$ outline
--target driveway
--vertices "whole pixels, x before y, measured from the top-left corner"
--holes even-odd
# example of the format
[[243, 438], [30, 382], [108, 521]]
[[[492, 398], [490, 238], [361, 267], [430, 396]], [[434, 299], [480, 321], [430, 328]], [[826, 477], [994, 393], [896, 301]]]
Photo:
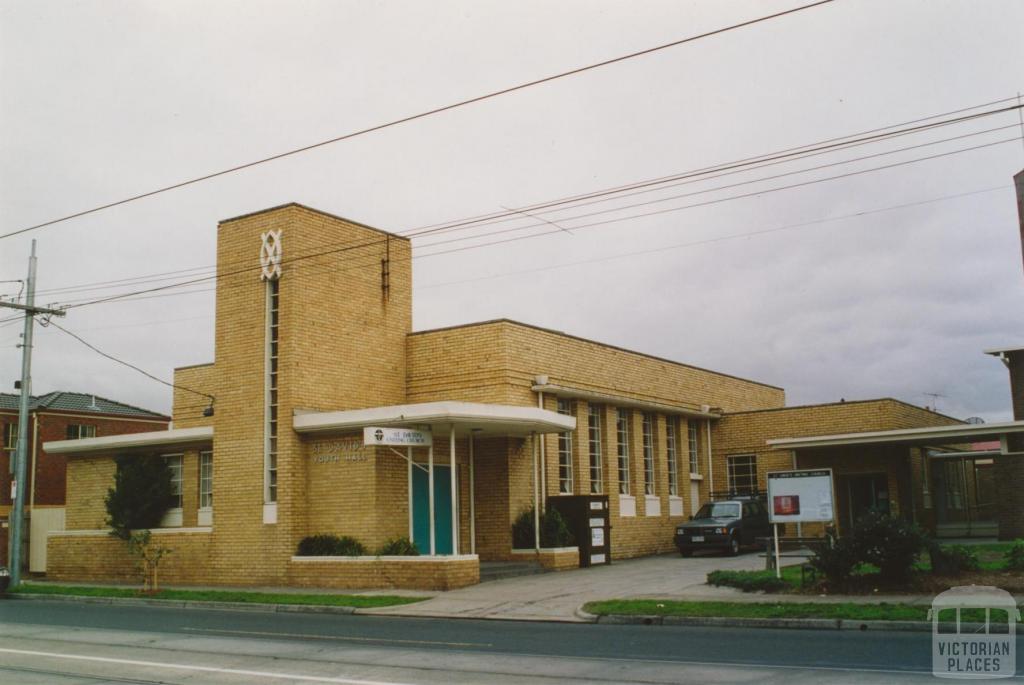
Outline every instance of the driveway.
[[590, 601], [617, 598], [669, 598], [699, 594], [719, 595], [703, 586], [708, 572], [718, 569], [756, 570], [764, 568], [764, 559], [756, 553], [748, 553], [736, 557], [698, 556], [685, 559], [676, 554], [617, 561], [611, 565], [498, 580], [440, 594], [429, 600], [411, 605], [359, 611], [363, 613], [415, 616], [510, 619], [527, 620], [580, 621], [575, 612], [583, 604]]

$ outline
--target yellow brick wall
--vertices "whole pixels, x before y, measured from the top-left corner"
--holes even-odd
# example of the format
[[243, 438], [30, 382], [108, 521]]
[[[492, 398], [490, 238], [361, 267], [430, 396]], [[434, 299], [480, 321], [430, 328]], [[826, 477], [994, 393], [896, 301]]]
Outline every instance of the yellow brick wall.
[[[137, 559], [129, 553], [127, 543], [105, 533], [85, 536], [52, 534], [48, 537], [47, 558], [47, 579], [62, 581], [96, 581], [142, 583], [142, 575], [138, 568]], [[203, 584], [209, 582], [244, 585], [249, 584], [244, 576], [234, 579], [209, 580], [208, 570], [211, 533], [182, 532], [153, 534], [153, 542], [169, 548], [171, 552], [161, 560], [158, 572], [159, 584]]]
[[70, 458], [67, 463], [67, 480], [68, 484], [65, 517], [65, 527], [69, 530], [95, 530], [105, 528], [106, 515], [105, 498], [108, 491], [113, 485], [116, 471], [116, 464], [111, 457], [90, 457], [88, 458]]
[[196, 392], [215, 396], [218, 386], [215, 367], [213, 363], [198, 365], [176, 368], [174, 374], [173, 406], [172, 413], [175, 428], [188, 428], [214, 425], [212, 417], [204, 417], [202, 412], [210, 406], [210, 400]]

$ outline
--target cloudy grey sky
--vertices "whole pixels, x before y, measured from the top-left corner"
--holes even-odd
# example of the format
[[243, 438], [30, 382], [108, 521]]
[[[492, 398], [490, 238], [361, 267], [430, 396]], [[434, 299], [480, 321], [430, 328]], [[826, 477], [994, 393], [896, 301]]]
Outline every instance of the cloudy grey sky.
[[[963, 417], [1010, 419], [1007, 373], [983, 348], [1024, 343], [1024, 286], [1012, 178], [1024, 165], [1017, 111], [769, 166], [577, 207], [563, 205], [542, 215], [568, 232], [527, 217], [416, 239], [414, 325], [421, 329], [499, 317], [515, 319], [782, 386], [790, 404], [890, 396], [926, 405]], [[38, 239], [40, 302], [71, 302], [170, 283], [206, 273], [213, 263], [217, 220], [295, 200], [396, 233], [676, 174], [960, 110], [929, 122], [1015, 105], [1024, 85], [1024, 4], [1018, 0], [838, 0], [830, 4], [549, 83], [0, 241], [0, 280], [24, 278], [30, 238]], [[804, 4], [792, 1], [336, 2], [16, 2], [0, 0], [0, 234], [182, 180], [499, 89]], [[213, 360], [213, 293], [205, 283], [151, 297], [71, 310], [62, 324], [99, 347], [169, 380], [175, 366]], [[170, 390], [104, 359], [56, 330], [36, 328], [34, 389], [91, 392], [158, 410], [169, 411]], [[19, 324], [0, 321], [0, 383], [6, 392], [20, 373]], [[128, 281], [98, 289], [92, 284], [181, 271], [159, 283]], [[490, 246], [481, 243], [542, 233], [546, 235]], [[0, 293], [16, 294], [18, 284], [0, 283]]]

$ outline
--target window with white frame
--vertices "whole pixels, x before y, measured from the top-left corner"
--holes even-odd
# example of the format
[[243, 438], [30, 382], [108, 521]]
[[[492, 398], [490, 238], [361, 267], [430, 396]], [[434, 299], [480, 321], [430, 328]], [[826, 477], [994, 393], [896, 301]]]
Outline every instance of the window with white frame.
[[18, 424], [12, 422], [10, 423], [5, 423], [3, 430], [3, 448], [7, 450], [14, 450], [17, 448], [18, 434]]
[[679, 496], [678, 479], [677, 421], [677, 418], [669, 416], [666, 421], [666, 442], [668, 481], [669, 493], [672, 496]]
[[698, 425], [695, 420], [687, 420], [689, 465], [690, 473], [695, 474], [700, 474], [700, 467], [698, 453]]
[[600, 405], [589, 404], [588, 409], [588, 440], [589, 456], [590, 488], [591, 494], [598, 494], [603, 492], [603, 469], [602, 448], [601, 415], [604, 408]]
[[178, 509], [182, 508], [183, 496], [183, 474], [182, 455], [168, 455], [163, 457], [171, 473], [171, 494], [168, 506], [173, 509]]
[[[572, 465], [573, 435], [572, 431], [565, 431], [558, 434], [558, 444], [559, 494], [573, 494], [573, 469]], [[557, 413], [571, 416], [573, 412], [572, 401], [560, 397], [557, 401]]]
[[68, 424], [66, 427], [66, 439], [73, 440], [96, 437], [96, 427], [92, 425]]
[[630, 494], [629, 466], [629, 432], [628, 428], [629, 420], [629, 411], [619, 407], [616, 411], [616, 423], [618, 470], [618, 486], [620, 494]]
[[757, 476], [756, 455], [737, 455], [727, 457], [728, 477], [730, 492], [741, 494], [750, 494], [756, 492], [758, 483]]
[[642, 438], [643, 454], [644, 476], [644, 489], [645, 495], [655, 495], [654, 452], [653, 429], [654, 420], [652, 415], [645, 411], [642, 416]]
[[208, 509], [212, 508], [213, 494], [213, 477], [212, 464], [213, 456], [211, 451], [204, 451], [199, 453], [199, 463], [200, 467], [199, 476], [199, 508]]

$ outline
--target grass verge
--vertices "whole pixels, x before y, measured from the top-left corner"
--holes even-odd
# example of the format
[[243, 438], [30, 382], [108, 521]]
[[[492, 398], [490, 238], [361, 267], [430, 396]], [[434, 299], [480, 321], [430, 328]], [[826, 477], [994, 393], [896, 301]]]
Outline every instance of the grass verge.
[[866, 620], [910, 620], [923, 621], [927, 619], [927, 606], [900, 604], [818, 603], [769, 603], [713, 602], [650, 600], [607, 600], [585, 604], [584, 610], [592, 614], [603, 615], [615, 614], [622, 615], [704, 617], [749, 618], [808, 618]]
[[213, 590], [192, 590], [166, 589], [152, 595], [143, 595], [136, 589], [107, 587], [22, 584], [13, 594], [28, 594], [94, 597], [162, 599], [185, 601], [234, 602], [249, 603], [300, 605], [339, 606], [358, 608], [374, 608], [408, 604], [422, 601], [428, 597], [413, 597], [382, 595], [303, 594]]

